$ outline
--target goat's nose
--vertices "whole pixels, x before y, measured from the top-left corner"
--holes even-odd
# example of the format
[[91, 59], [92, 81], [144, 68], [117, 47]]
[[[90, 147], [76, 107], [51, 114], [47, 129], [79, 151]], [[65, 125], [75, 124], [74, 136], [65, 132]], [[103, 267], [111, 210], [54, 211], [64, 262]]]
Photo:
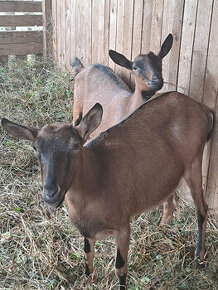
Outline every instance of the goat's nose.
[[53, 197], [58, 191], [58, 186], [54, 184], [45, 184], [44, 187], [44, 193], [49, 197]]

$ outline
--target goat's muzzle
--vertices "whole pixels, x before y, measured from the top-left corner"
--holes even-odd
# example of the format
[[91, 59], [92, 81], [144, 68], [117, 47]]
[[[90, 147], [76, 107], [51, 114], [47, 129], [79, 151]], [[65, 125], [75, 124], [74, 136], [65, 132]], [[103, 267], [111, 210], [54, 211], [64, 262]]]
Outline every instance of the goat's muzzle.
[[64, 194], [61, 193], [60, 187], [56, 186], [57, 185], [49, 186], [49, 187], [45, 185], [43, 189], [43, 192], [44, 200], [47, 204], [56, 208], [58, 208], [63, 203], [64, 199]]

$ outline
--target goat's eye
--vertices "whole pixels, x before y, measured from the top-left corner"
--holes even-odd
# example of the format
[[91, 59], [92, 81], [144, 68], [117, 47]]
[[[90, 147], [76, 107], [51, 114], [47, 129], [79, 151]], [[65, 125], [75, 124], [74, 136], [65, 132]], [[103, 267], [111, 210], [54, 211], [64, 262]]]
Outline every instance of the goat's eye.
[[137, 66], [133, 66], [133, 70], [137, 71], [135, 70], [137, 70]]
[[79, 148], [79, 143], [77, 143], [73, 145], [73, 150], [78, 150]]

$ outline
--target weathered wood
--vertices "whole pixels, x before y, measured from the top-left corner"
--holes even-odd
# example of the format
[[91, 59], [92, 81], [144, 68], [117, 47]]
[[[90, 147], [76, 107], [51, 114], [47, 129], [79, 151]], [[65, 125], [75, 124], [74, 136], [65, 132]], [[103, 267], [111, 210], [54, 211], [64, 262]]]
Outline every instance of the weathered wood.
[[179, 62], [178, 83], [178, 91], [187, 94], [189, 94], [189, 88], [191, 69], [191, 65], [193, 46], [194, 38], [195, 26], [196, 18], [197, 0], [192, 0], [194, 1], [185, 1], [184, 13], [183, 18], [183, 22], [182, 37], [181, 41], [180, 58]]
[[103, 63], [105, 55], [104, 54], [104, 21], [105, 1], [103, 0], [93, 0], [92, 3], [92, 62], [96, 62]]
[[43, 42], [43, 38], [42, 36], [43, 32], [41, 31], [4, 31], [0, 32], [0, 46], [3, 44], [10, 44], [23, 43], [27, 43], [32, 42], [41, 43]]
[[[70, 37], [71, 47], [71, 61], [75, 58], [76, 54], [76, 36], [75, 32], [76, 26], [75, 24], [76, 14], [75, 1], [71, 1], [70, 13], [71, 15], [71, 33]], [[88, 36], [91, 37], [91, 35]]]
[[0, 15], [0, 25], [1, 27], [14, 26], [43, 26], [42, 15]]
[[71, 16], [70, 12], [71, 4], [71, 0], [66, 0], [66, 20], [66, 29], [65, 46], [66, 51], [65, 58], [65, 63], [67, 70], [70, 70], [71, 68], [71, 43], [70, 39], [71, 31]]
[[42, 54], [43, 52], [43, 43], [39, 43], [31, 42], [30, 43], [26, 43], [10, 44], [2, 44], [0, 47], [0, 56], [13, 55], [18, 55], [37, 54]]
[[144, 1], [143, 16], [142, 34], [142, 36], [141, 49], [142, 53], [148, 53], [150, 49], [150, 38], [153, 36], [151, 36], [152, 18], [152, 7], [153, 1]]
[[57, 0], [53, 0], [52, 3], [52, 25], [53, 33], [52, 31], [53, 47], [53, 54], [54, 60], [56, 63], [58, 59], [57, 56]]
[[217, 34], [218, 22], [218, 1], [216, 0], [214, 2], [212, 19], [209, 43], [208, 55], [206, 69], [205, 87], [204, 88], [203, 102], [209, 106], [215, 111], [216, 117], [216, 123], [214, 133], [212, 139], [210, 160], [209, 165], [209, 169], [207, 181], [206, 200], [208, 204], [209, 209], [209, 213], [213, 216], [215, 222], [218, 226], [218, 68], [218, 56], [217, 52], [218, 42]]
[[0, 1], [0, 12], [42, 12], [42, 2], [40, 1], [36, 1], [32, 2], [28, 1]]
[[161, 43], [162, 22], [163, 12], [163, 0], [153, 0], [152, 11], [152, 17], [150, 43], [150, 50], [151, 50], [157, 53], [159, 51]]
[[65, 11], [66, 13], [66, 0], [62, 0], [64, 1], [61, 1], [61, 8], [59, 14], [60, 12], [60, 21], [61, 37], [60, 42], [61, 40], [61, 66], [64, 71], [66, 68], [65, 58], [66, 48], [66, 16]]
[[108, 53], [109, 51], [109, 35], [110, 17], [110, 0], [105, 0], [105, 4], [104, 19], [104, 54], [105, 56], [104, 61], [104, 65], [107, 65], [108, 67], [109, 61]]
[[44, 56], [53, 54], [52, 53], [52, 0], [44, 0], [42, 1], [43, 19], [43, 52]]
[[61, 8], [61, 2], [57, 0], [57, 54], [58, 64], [60, 68], [62, 67], [61, 64], [62, 50], [61, 52], [62, 38], [61, 21], [61, 12], [60, 14]]
[[[134, 1], [132, 0], [125, 0], [124, 7], [124, 30], [123, 49], [123, 53], [130, 61], [132, 58], [132, 45], [133, 37], [132, 39], [133, 23], [134, 5]], [[124, 80], [128, 83], [130, 83], [131, 76], [130, 72], [125, 69], [124, 71], [123, 69], [123, 74], [122, 76]]]
[[[117, 22], [117, 0], [111, 0], [110, 7], [110, 28], [109, 45], [109, 49], [117, 50], [116, 49], [116, 40]], [[109, 66], [113, 69], [115, 68], [115, 64], [110, 58], [109, 60]]]
[[[125, 5], [125, 1], [123, 0], [118, 0], [118, 4], [117, 9], [118, 13], [117, 14], [117, 27], [116, 44], [116, 51], [122, 54], [123, 54], [124, 48], [124, 17], [125, 9], [124, 11]], [[122, 76], [123, 72], [124, 69], [120, 66], [119, 65], [115, 65], [115, 72], [120, 75]]]
[[[90, 0], [88, 0], [83, 3], [84, 7], [85, 15], [84, 32], [84, 36], [85, 50], [85, 56], [83, 62], [86, 67], [92, 63], [92, 23], [92, 1]], [[100, 45], [98, 49], [103, 49], [102, 45]], [[100, 28], [103, 29], [104, 29], [104, 27]]]
[[173, 44], [172, 48], [167, 57], [163, 59], [163, 76], [166, 83], [163, 87], [162, 91], [176, 90], [177, 83], [178, 69], [179, 56], [181, 40], [182, 25], [182, 21], [184, 5], [184, 0], [180, 1], [165, 0], [164, 3], [163, 14], [162, 37], [161, 44], [163, 42], [169, 33], [173, 33]]
[[[141, 51], [141, 43], [142, 37], [141, 39], [142, 33], [143, 14], [143, 0], [137, 0], [139, 1], [135, 1], [134, 9], [133, 24], [133, 36], [132, 34], [133, 39], [132, 46], [132, 58], [134, 59]], [[130, 85], [133, 90], [135, 87], [135, 80], [134, 76], [132, 77], [131, 78], [131, 83]]]
[[208, 37], [210, 30], [211, 19], [213, 3], [213, 0], [209, 0], [205, 1], [203, 0], [199, 0], [198, 5], [196, 25], [193, 48], [192, 61], [191, 73], [190, 78], [190, 84], [189, 95], [198, 101], [202, 102], [203, 94], [204, 82], [206, 62], [207, 58], [208, 44]]

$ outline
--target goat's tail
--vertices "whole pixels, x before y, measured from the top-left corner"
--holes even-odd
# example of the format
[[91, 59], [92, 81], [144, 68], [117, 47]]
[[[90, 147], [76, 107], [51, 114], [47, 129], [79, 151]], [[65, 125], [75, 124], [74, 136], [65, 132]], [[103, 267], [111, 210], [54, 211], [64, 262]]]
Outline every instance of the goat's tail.
[[207, 138], [207, 143], [209, 141], [212, 135], [215, 124], [215, 115], [214, 111], [210, 109], [211, 122]]
[[71, 66], [74, 70], [76, 76], [84, 67], [82, 63], [78, 57], [75, 57], [71, 64]]

